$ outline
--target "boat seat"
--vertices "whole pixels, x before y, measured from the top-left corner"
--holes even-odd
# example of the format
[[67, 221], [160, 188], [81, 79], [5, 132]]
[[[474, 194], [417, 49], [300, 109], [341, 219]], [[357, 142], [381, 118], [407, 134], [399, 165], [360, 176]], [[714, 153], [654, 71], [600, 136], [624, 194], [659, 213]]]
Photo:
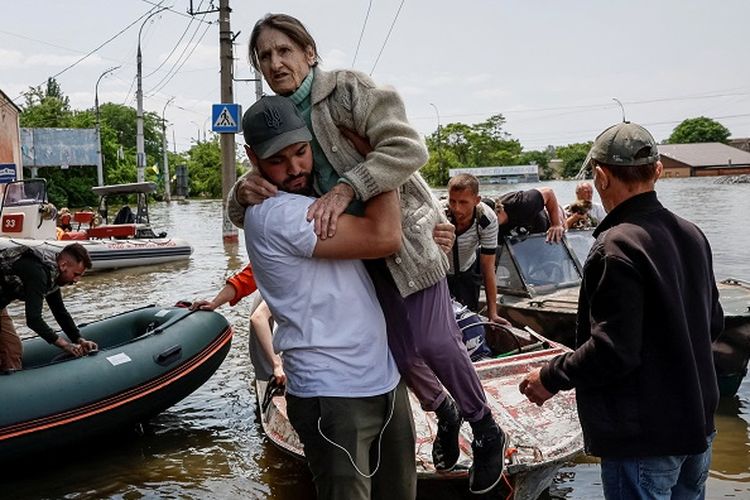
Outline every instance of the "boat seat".
[[112, 225], [103, 225], [88, 229], [87, 233], [90, 238], [106, 239], [107, 238], [126, 238], [136, 236], [136, 224], [120, 224]]

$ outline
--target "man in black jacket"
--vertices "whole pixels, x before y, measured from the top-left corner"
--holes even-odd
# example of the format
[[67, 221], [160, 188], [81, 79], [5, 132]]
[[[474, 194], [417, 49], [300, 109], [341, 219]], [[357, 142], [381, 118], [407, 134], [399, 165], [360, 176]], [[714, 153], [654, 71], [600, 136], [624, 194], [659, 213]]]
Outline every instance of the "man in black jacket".
[[575, 388], [587, 452], [602, 458], [602, 483], [606, 498], [704, 498], [714, 430], [714, 415], [718, 402], [718, 390], [710, 345], [723, 329], [723, 315], [713, 272], [711, 249], [705, 236], [696, 226], [672, 213], [659, 203], [653, 187], [662, 170], [655, 141], [643, 127], [625, 122], [609, 128], [598, 136], [589, 155], [596, 188], [608, 213], [593, 234], [597, 238], [585, 264], [578, 306], [576, 350], [553, 359], [548, 365], [527, 375], [520, 385], [520, 391], [539, 406], [559, 391]]
[[[80, 280], [86, 269], [90, 269], [92, 264], [87, 250], [80, 243], [72, 243], [58, 253], [45, 248], [15, 247], [0, 251], [0, 371], [17, 370], [22, 369], [22, 343], [16, 332], [12, 321], [6, 310], [7, 305], [14, 300], [24, 301], [27, 326], [48, 342], [77, 357], [97, 349], [96, 344], [81, 337], [80, 332], [63, 303], [60, 287], [76, 283]], [[44, 320], [42, 316], [42, 304], [45, 299], [56, 320], [71, 341], [69, 342], [57, 335]]]

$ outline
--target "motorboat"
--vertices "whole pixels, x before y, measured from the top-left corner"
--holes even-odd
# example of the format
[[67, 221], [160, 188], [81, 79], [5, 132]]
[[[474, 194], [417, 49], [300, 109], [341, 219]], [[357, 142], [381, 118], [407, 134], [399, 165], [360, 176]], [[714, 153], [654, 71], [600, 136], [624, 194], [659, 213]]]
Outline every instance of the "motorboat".
[[[567, 231], [560, 245], [546, 243], [544, 234], [530, 234], [518, 237], [507, 237], [498, 250], [496, 278], [498, 313], [517, 326], [528, 326], [549, 338], [571, 347], [575, 347], [575, 332], [579, 290], [583, 273], [583, 264], [594, 241], [591, 229]], [[750, 355], [750, 283], [730, 277], [717, 283], [725, 319], [725, 329], [712, 346], [721, 396], [734, 396], [746, 374]]]
[[[464, 330], [481, 328], [492, 355], [474, 363], [475, 367], [496, 420], [509, 436], [509, 451], [506, 457], [504, 498], [536, 499], [552, 482], [560, 467], [583, 451], [582, 433], [577, 414], [574, 391], [561, 392], [540, 407], [530, 402], [519, 391], [518, 386], [525, 375], [534, 369], [542, 366], [554, 357], [571, 350], [530, 331], [504, 327], [488, 322], [474, 313], [468, 313], [461, 305], [454, 304], [459, 326]], [[460, 438], [461, 457], [457, 466], [451, 472], [438, 472], [433, 466], [431, 453], [437, 427], [435, 413], [423, 411], [416, 397], [410, 392], [410, 399], [416, 432], [415, 447], [417, 475], [421, 479], [451, 479], [467, 477], [471, 459], [471, 428], [466, 422], [462, 427]], [[275, 384], [259, 374], [265, 372], [262, 368], [256, 370], [253, 388], [257, 399], [261, 425], [266, 436], [275, 446], [297, 458], [304, 458], [303, 448], [287, 417], [285, 397], [274, 390]], [[251, 344], [251, 359], [261, 357], [253, 353]]]
[[81, 326], [81, 335], [98, 344], [99, 350], [79, 358], [68, 357], [67, 353], [37, 337], [24, 340], [23, 370], [0, 373], [0, 391], [3, 403], [0, 407], [0, 463], [36, 456], [56, 447], [76, 445], [145, 421], [175, 404], [193, 392], [211, 377], [225, 358], [230, 348], [233, 331], [226, 319], [220, 314], [207, 311], [192, 311], [183, 307], [160, 307], [151, 305], [126, 312]]
[[[107, 269], [158, 264], [190, 259], [192, 246], [185, 240], [166, 237], [166, 233], [155, 234], [151, 227], [148, 212], [148, 194], [156, 190], [156, 185], [150, 182], [94, 187], [93, 191], [101, 196], [98, 211], [84, 210], [68, 215], [62, 225], [66, 228], [58, 227], [62, 214], [47, 200], [47, 188], [45, 179], [34, 178], [6, 184], [0, 211], [0, 248], [19, 245], [28, 246], [45, 246], [57, 251], [75, 240], [87, 248], [95, 271]], [[136, 212], [132, 211], [128, 205], [124, 205], [110, 224], [109, 209], [111, 197], [136, 195]]]

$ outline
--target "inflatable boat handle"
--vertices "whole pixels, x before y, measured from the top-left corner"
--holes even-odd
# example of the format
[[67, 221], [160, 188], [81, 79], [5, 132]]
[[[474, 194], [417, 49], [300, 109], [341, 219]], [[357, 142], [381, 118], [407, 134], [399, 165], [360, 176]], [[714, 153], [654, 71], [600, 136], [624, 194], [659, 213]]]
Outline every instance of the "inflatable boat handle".
[[154, 356], [154, 361], [158, 364], [162, 366], [167, 366], [180, 359], [182, 354], [182, 345], [175, 345], [170, 347], [158, 354]]

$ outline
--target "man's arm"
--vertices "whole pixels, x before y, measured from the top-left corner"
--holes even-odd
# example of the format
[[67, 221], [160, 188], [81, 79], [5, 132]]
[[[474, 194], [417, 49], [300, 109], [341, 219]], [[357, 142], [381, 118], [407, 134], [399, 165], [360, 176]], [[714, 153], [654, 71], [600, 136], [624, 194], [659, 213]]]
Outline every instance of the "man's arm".
[[385, 257], [397, 252], [400, 248], [402, 235], [399, 199], [396, 191], [389, 191], [373, 198], [366, 204], [364, 216], [358, 217], [345, 214], [339, 218], [337, 231], [334, 237], [323, 240], [319, 237], [312, 255], [317, 258], [340, 259], [368, 259]]
[[241, 299], [251, 294], [257, 289], [251, 264], [249, 264], [239, 272], [228, 278], [225, 285], [217, 294], [214, 298], [209, 301], [205, 300], [194, 301], [190, 308], [192, 310], [214, 310], [228, 302], [233, 306], [238, 303]]
[[50, 326], [43, 320], [42, 309], [48, 284], [48, 277], [37, 260], [27, 256], [23, 256], [14, 264], [13, 268], [15, 272], [21, 280], [24, 286], [25, 300], [25, 313], [27, 326], [38, 335], [50, 344], [54, 344], [59, 337]]
[[547, 230], [547, 242], [560, 242], [565, 230], [564, 223], [561, 217], [561, 210], [554, 191], [548, 187], [535, 188], [541, 193], [544, 200], [544, 205], [549, 215], [551, 227]]
[[266, 302], [262, 301], [251, 315], [250, 320], [252, 331], [255, 335], [266, 359], [273, 367], [273, 373], [279, 383], [283, 384], [287, 381], [283, 369], [281, 357], [275, 353], [273, 348], [271, 323], [272, 315], [270, 310]]

